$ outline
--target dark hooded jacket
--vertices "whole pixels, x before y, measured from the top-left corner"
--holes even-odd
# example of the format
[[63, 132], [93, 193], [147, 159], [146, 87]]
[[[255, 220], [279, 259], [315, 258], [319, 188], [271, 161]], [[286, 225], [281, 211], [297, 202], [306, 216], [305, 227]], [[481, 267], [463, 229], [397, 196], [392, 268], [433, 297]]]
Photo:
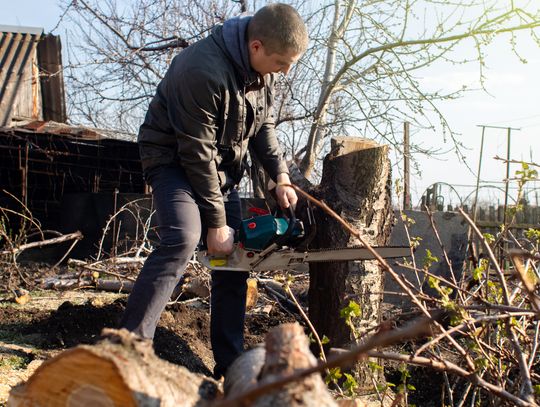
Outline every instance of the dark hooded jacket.
[[208, 227], [220, 227], [226, 224], [223, 197], [223, 192], [240, 181], [244, 171], [245, 155], [249, 147], [274, 181], [278, 174], [288, 172], [274, 132], [273, 91], [274, 75], [267, 75], [263, 78], [250, 68], [246, 36], [247, 25], [251, 17], [244, 16], [234, 18], [214, 28], [211, 35], [185, 49], [174, 58], [165, 76], [159, 84], [139, 133], [138, 139], [142, 164], [145, 172], [157, 166], [179, 164], [183, 168], [196, 196], [202, 214]]

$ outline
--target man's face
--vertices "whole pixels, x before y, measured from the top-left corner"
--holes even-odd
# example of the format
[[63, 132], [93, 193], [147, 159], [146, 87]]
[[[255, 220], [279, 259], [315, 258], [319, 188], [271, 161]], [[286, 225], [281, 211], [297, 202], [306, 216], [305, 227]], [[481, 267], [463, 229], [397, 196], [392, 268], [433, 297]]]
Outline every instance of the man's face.
[[263, 76], [270, 73], [280, 73], [287, 74], [294, 63], [296, 63], [301, 56], [301, 54], [293, 51], [286, 51], [283, 53], [269, 53], [260, 40], [254, 40], [249, 43], [250, 64], [254, 70]]

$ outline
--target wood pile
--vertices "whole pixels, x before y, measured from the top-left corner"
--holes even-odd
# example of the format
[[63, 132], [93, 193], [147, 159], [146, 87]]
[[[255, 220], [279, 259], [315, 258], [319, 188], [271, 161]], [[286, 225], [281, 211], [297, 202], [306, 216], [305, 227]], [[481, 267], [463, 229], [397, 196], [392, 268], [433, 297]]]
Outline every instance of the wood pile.
[[189, 372], [186, 368], [172, 364], [158, 358], [153, 351], [151, 341], [141, 339], [128, 331], [107, 329], [103, 333], [103, 339], [95, 345], [81, 345], [63, 352], [40, 366], [27, 382], [16, 387], [11, 391], [7, 406], [12, 407], [39, 406], [43, 407], [62, 406], [187, 406], [196, 406], [200, 407], [218, 405], [233, 401], [233, 405], [268, 406], [337, 406], [319, 374], [313, 374], [305, 378], [261, 395], [254, 400], [249, 399], [241, 400], [243, 393], [303, 369], [316, 365], [317, 361], [309, 349], [309, 340], [298, 323], [281, 325], [271, 330], [267, 335], [265, 344], [245, 353], [230, 368], [224, 383], [225, 399], [218, 382], [205, 376]]

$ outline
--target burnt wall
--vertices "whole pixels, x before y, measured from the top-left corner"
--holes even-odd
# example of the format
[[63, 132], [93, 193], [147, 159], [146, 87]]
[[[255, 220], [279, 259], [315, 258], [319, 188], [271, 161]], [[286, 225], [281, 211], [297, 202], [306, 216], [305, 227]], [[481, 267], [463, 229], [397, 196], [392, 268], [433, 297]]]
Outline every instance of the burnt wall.
[[[91, 139], [69, 135], [32, 131], [21, 129], [0, 128], [0, 186], [7, 192], [0, 191], [0, 206], [21, 211], [21, 206], [9, 193], [25, 204], [44, 229], [58, 230], [64, 233], [72, 232], [83, 228], [83, 224], [92, 223], [102, 226], [113, 210], [119, 194], [128, 194], [134, 199], [145, 192], [137, 144], [132, 142], [112, 139]], [[85, 214], [81, 207], [69, 206], [74, 202], [89, 202], [103, 202], [103, 209]], [[94, 247], [94, 242], [89, 240], [86, 247]], [[96, 236], [88, 237], [93, 241]]]

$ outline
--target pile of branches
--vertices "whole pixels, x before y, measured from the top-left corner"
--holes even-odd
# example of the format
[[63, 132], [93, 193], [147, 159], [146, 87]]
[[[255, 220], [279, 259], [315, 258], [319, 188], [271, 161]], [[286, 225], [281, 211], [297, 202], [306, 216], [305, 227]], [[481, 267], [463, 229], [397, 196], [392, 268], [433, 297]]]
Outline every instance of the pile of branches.
[[66, 235], [54, 230], [46, 230], [41, 227], [41, 223], [35, 218], [25, 204], [12, 194], [4, 190], [3, 192], [15, 203], [9, 207], [0, 207], [0, 291], [16, 293], [15, 295], [22, 290], [35, 288], [35, 283], [28, 269], [20, 267], [18, 259], [21, 254], [28, 250], [67, 242], [71, 242], [66, 252], [52, 268], [64, 261], [75, 246], [83, 237], [79, 230]]
[[[381, 351], [370, 351], [367, 355], [414, 365], [432, 368], [443, 372], [445, 380], [444, 396], [445, 402], [453, 406], [476, 405], [485, 402], [489, 405], [501, 405], [501, 399], [511, 405], [526, 406], [535, 405], [535, 397], [538, 393], [540, 380], [538, 349], [540, 306], [540, 298], [537, 287], [540, 280], [539, 268], [540, 258], [539, 252], [540, 230], [529, 229], [519, 241], [509, 231], [509, 224], [496, 236], [482, 233], [466, 213], [460, 210], [461, 214], [470, 226], [471, 234], [469, 243], [470, 255], [465, 265], [452, 265], [440, 240], [444, 258], [450, 272], [449, 278], [431, 273], [430, 266], [440, 260], [428, 253], [419, 266], [414, 259], [411, 263], [401, 264], [416, 274], [419, 283], [419, 287], [403, 279], [393, 271], [389, 271], [415, 305], [418, 313], [433, 317], [434, 331], [428, 340], [409, 343], [408, 354], [398, 354]], [[428, 211], [435, 234], [439, 237], [433, 218]], [[412, 220], [403, 215], [404, 224]], [[407, 387], [403, 387], [406, 398]], [[463, 387], [463, 378], [467, 383]], [[413, 237], [410, 244], [415, 244]]]

